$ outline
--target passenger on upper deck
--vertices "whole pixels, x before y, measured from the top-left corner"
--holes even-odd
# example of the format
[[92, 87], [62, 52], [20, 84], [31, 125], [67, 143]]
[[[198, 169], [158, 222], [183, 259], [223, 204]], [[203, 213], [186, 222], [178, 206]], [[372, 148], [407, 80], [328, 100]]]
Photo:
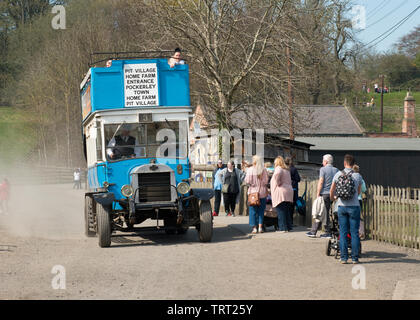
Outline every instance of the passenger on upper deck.
[[180, 48], [176, 48], [174, 51], [174, 55], [168, 61], [168, 63], [172, 69], [175, 65], [181, 65], [185, 64], [185, 61], [181, 59], [181, 50]]
[[130, 135], [130, 125], [124, 124], [121, 129], [121, 134], [117, 135], [110, 140], [108, 144], [107, 154], [112, 160], [116, 160], [122, 157], [139, 157], [141, 152], [140, 153], [140, 148], [136, 147], [138, 144], [136, 138]]
[[106, 66], [107, 68], [112, 66], [112, 60], [108, 60], [106, 63]]

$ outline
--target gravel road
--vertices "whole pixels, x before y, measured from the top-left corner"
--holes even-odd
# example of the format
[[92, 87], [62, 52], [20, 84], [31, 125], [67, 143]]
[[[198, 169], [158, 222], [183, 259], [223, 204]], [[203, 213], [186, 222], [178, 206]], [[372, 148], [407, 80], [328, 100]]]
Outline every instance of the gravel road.
[[[196, 229], [191, 229], [184, 235], [167, 235], [163, 232], [145, 232], [138, 234], [116, 234], [110, 248], [99, 249], [96, 238], [85, 238], [83, 234], [83, 191], [72, 189], [70, 184], [57, 186], [15, 187], [11, 207], [11, 213], [7, 216], [0, 216], [0, 299], [369, 299], [420, 298], [418, 285], [420, 281], [420, 252], [369, 241], [363, 241], [362, 267], [366, 275], [366, 288], [357, 290], [352, 287], [353, 278], [361, 275], [352, 273], [354, 265], [341, 265], [334, 258], [325, 256], [325, 240], [306, 238], [306, 228], [300, 227], [287, 235], [269, 231], [263, 234], [250, 235], [246, 217], [215, 217], [214, 237], [212, 243], [199, 243]], [[52, 288], [53, 267], [58, 265], [65, 267], [66, 289], [57, 289]]]

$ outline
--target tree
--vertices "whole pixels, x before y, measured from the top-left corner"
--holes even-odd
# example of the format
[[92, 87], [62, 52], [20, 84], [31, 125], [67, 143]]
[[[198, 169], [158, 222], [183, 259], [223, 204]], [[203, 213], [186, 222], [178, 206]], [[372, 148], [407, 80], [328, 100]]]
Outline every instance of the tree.
[[7, 14], [11, 19], [16, 27], [23, 25], [29, 22], [34, 18], [38, 16], [44, 15], [47, 11], [56, 1], [44, 0], [4, 0]]
[[420, 51], [419, 51], [416, 56], [414, 63], [416, 65], [417, 69], [419, 69], [420, 71]]
[[402, 54], [406, 55], [411, 58], [414, 59], [420, 50], [420, 26], [419, 24], [413, 31], [406, 35], [401, 38], [397, 43], [398, 51]]
[[411, 60], [407, 56], [400, 54], [386, 54], [381, 58], [379, 65], [380, 70], [386, 75], [388, 80], [392, 86], [399, 86], [410, 80], [416, 78], [418, 70]]
[[206, 105], [216, 114], [217, 121], [220, 128], [232, 128], [231, 115], [240, 109], [245, 101], [238, 94], [245, 81], [254, 75], [258, 65], [262, 62], [268, 47], [272, 40], [273, 31], [284, 15], [284, 9], [288, 1], [279, 1], [269, 0], [261, 1], [223, 0], [160, 0], [151, 5], [152, 20], [161, 22], [165, 36], [172, 38], [173, 42], [182, 45], [188, 49], [188, 60], [194, 65], [193, 72], [194, 80], [202, 83], [199, 89], [204, 89], [193, 93], [205, 101]]
[[351, 0], [332, 0], [330, 4], [327, 8], [331, 17], [328, 18], [328, 29], [330, 44], [332, 51], [332, 60], [331, 77], [333, 85], [335, 101], [338, 102], [345, 83], [341, 75], [346, 72], [346, 64], [352, 53], [349, 46], [354, 40], [354, 36], [352, 30], [352, 23], [347, 17], [351, 4]]

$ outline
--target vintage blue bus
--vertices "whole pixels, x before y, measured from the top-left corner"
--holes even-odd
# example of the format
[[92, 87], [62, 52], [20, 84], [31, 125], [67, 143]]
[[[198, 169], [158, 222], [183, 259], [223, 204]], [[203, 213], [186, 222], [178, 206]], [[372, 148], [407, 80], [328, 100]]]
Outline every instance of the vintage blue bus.
[[[214, 194], [212, 189], [195, 189], [190, 187], [191, 168], [188, 156], [189, 152], [188, 136], [189, 120], [191, 112], [189, 85], [189, 64], [180, 64], [170, 68], [167, 57], [150, 57], [150, 53], [146, 54], [136, 53], [135, 58], [113, 54], [112, 64], [108, 67], [91, 67], [80, 86], [83, 136], [88, 172], [88, 191], [85, 195], [85, 234], [89, 237], [98, 236], [100, 248], [111, 246], [111, 235], [116, 232], [130, 232], [153, 228], [165, 230], [168, 234], [184, 234], [191, 225], [197, 228], [200, 241], [211, 241], [213, 224], [210, 200]], [[136, 226], [149, 219], [157, 220], [153, 227], [142, 227]]]

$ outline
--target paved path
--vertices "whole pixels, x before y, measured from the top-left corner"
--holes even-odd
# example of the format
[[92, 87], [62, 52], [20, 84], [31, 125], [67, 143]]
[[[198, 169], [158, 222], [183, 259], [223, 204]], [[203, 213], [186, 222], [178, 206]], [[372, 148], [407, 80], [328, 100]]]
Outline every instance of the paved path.
[[[282, 234], [269, 230], [264, 234], [250, 235], [247, 217], [215, 217], [214, 240], [210, 243], [200, 243], [194, 228], [185, 235], [168, 236], [162, 232], [151, 232], [136, 234], [117, 234], [113, 239], [112, 247], [103, 249], [98, 247], [96, 238], [84, 238], [83, 233], [83, 192], [67, 186], [45, 186], [35, 189], [27, 187], [19, 191], [19, 198], [13, 200], [13, 211], [11, 215], [0, 219], [0, 299], [394, 299], [419, 298], [420, 252], [364, 240], [362, 264], [355, 271], [352, 265], [341, 265], [334, 258], [325, 256], [325, 240], [306, 238], [306, 228], [297, 228], [294, 232]], [[55, 265], [62, 265], [66, 272], [66, 290], [52, 290], [51, 282], [54, 276], [51, 271]], [[356, 290], [352, 286], [353, 278], [360, 275], [360, 270], [364, 270], [366, 277], [366, 289]]]

